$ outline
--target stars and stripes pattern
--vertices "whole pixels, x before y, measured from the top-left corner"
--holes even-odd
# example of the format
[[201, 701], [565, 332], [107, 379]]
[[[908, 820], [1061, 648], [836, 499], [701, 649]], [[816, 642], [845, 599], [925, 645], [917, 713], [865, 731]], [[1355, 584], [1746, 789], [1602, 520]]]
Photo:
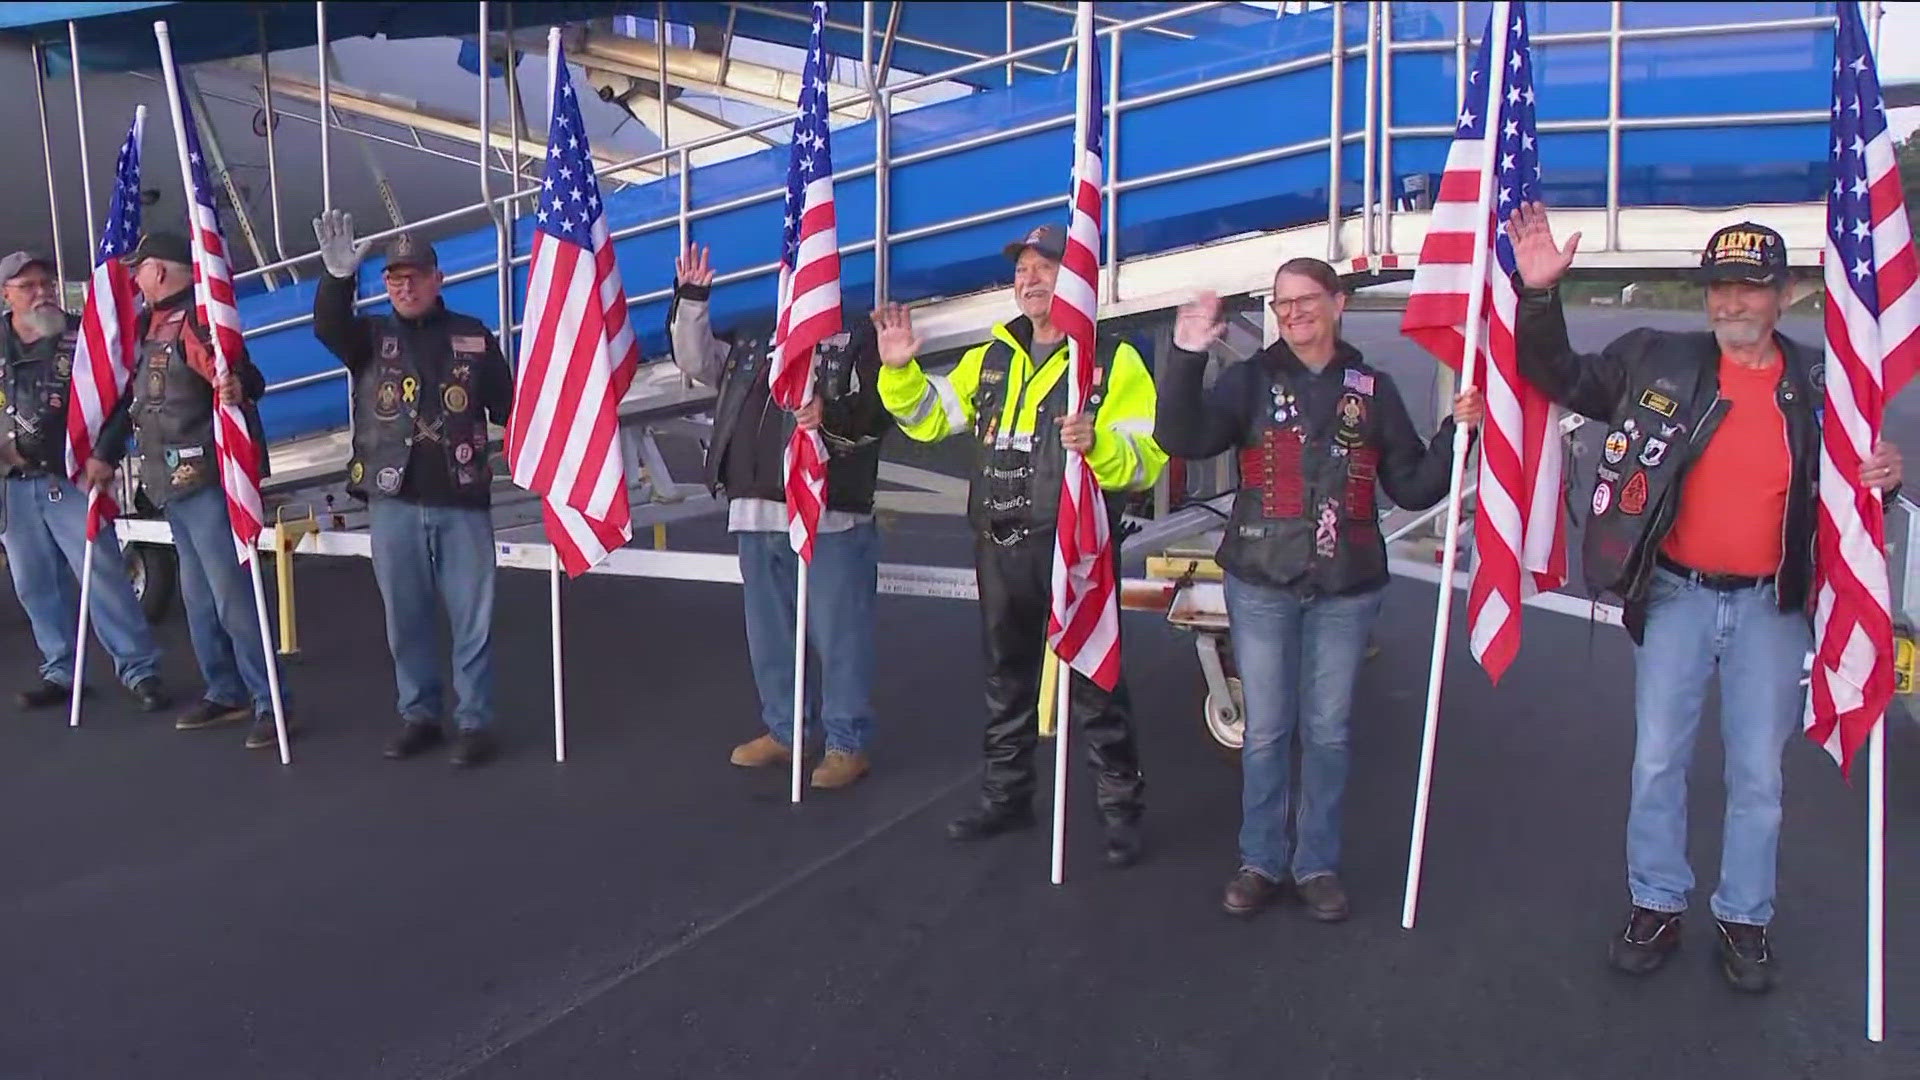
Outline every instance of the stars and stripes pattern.
[[[1080, 454], [1068, 454], [1060, 501], [1048, 628], [1048, 643], [1064, 663], [1110, 691], [1119, 680], [1120, 648], [1117, 590], [1106, 501], [1093, 474]], [[1103, 136], [1100, 56], [1093, 32], [1091, 5], [1081, 4], [1077, 16], [1079, 93], [1067, 238], [1051, 307], [1051, 319], [1071, 341], [1068, 415], [1082, 413], [1093, 392], [1102, 222]]]
[[[815, 346], [843, 329], [836, 219], [828, 122], [828, 58], [823, 44], [827, 3], [814, 0], [809, 47], [803, 69], [801, 94], [790, 147], [785, 218], [778, 284], [777, 324], [768, 376], [772, 399], [783, 409], [794, 411], [809, 403], [813, 395]], [[810, 564], [814, 541], [825, 500], [826, 450], [819, 432], [795, 428], [784, 453], [785, 491], [791, 547]]]
[[[1556, 588], [1566, 580], [1565, 543], [1561, 501], [1563, 458], [1558, 407], [1519, 374], [1514, 334], [1518, 299], [1512, 281], [1516, 261], [1504, 221], [1520, 204], [1540, 201], [1540, 173], [1531, 56], [1524, 4], [1497, 5], [1477, 53], [1400, 330], [1458, 373], [1463, 367], [1471, 290], [1483, 291], [1475, 383], [1485, 395], [1486, 416], [1481, 432], [1474, 541], [1476, 556], [1470, 575], [1468, 610], [1471, 652], [1496, 684], [1520, 647], [1522, 601], [1529, 592]], [[1496, 32], [1505, 36], [1501, 71], [1490, 70]], [[1479, 198], [1486, 185], [1493, 185], [1490, 215], [1480, 217]], [[1476, 281], [1475, 255], [1490, 243], [1480, 263], [1485, 268]]]
[[[140, 173], [145, 109], [140, 107], [116, 159], [113, 188], [83, 308], [68, 397], [66, 467], [70, 479], [84, 486], [84, 466], [93, 453], [103, 424], [123, 394], [139, 362], [136, 295], [132, 271], [123, 259], [136, 245], [141, 226]], [[113, 496], [105, 490], [90, 488], [86, 532], [89, 541], [120, 512]]]
[[591, 159], [589, 143], [563, 52], [556, 42], [552, 52], [552, 112], [542, 189], [536, 210], [514, 400], [504, 443], [514, 483], [542, 497], [545, 528], [569, 576], [579, 576], [632, 538], [625, 455], [620, 443], [618, 406], [630, 388], [640, 357]]
[[[244, 343], [231, 266], [196, 123], [183, 82], [176, 87], [184, 145], [187, 156], [189, 233], [194, 265], [196, 307], [202, 324], [209, 329], [217, 383], [223, 383], [232, 375], [235, 361], [244, 355]], [[240, 560], [252, 559], [264, 519], [259, 481], [260, 452], [240, 406], [221, 402], [216, 393], [214, 423], [216, 456]]]
[[1884, 103], [1859, 4], [1840, 3], [1831, 110], [1830, 184], [1824, 261], [1826, 364], [1815, 560], [1815, 655], [1805, 716], [1806, 734], [1833, 755], [1846, 773], [1891, 699], [1894, 690], [1892, 616], [1880, 496], [1858, 481], [1861, 466], [1879, 440], [1886, 406], [1920, 364], [1920, 290], [1915, 290], [1917, 263]]

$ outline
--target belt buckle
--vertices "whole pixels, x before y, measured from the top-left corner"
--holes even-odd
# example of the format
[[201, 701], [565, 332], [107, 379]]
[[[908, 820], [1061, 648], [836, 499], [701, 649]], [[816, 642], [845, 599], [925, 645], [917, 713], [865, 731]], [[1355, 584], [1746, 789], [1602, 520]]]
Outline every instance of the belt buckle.
[[50, 503], [57, 503], [61, 501], [63, 497], [58, 481], [53, 479], [49, 479], [48, 486], [48, 498]]

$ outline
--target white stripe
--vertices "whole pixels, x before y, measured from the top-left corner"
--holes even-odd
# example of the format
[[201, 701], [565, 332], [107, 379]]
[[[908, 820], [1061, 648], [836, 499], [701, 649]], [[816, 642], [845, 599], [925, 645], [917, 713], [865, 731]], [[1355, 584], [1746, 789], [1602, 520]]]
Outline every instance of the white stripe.
[[1423, 259], [1414, 272], [1416, 276], [1412, 289], [1412, 295], [1437, 294], [1468, 296], [1473, 285], [1472, 267], [1470, 263], [1429, 262]]
[[1140, 417], [1117, 420], [1109, 424], [1105, 425], [1109, 430], [1130, 435], [1151, 437], [1154, 433], [1154, 419], [1150, 417]]
[[940, 375], [927, 375], [926, 378], [930, 386], [938, 396], [947, 419], [950, 433], [966, 429], [966, 417], [959, 398], [947, 377]]
[[[1481, 661], [1489, 647], [1515, 613], [1498, 589], [1488, 593], [1480, 611], [1475, 615], [1470, 628], [1470, 646], [1472, 654], [1477, 661]], [[1476, 555], [1476, 573], [1480, 556]]]
[[904, 424], [909, 427], [919, 425], [925, 422], [939, 405], [939, 396], [930, 383], [925, 389], [919, 401], [915, 406], [911, 414], [904, 418]]

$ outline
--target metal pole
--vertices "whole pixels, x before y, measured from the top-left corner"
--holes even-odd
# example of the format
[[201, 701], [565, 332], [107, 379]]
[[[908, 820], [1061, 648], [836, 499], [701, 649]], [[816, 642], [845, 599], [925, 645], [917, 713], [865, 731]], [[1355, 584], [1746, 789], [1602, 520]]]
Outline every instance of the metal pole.
[[1345, 3], [1335, 3], [1331, 9], [1330, 84], [1330, 114], [1327, 260], [1330, 264], [1341, 258], [1340, 234], [1342, 222], [1341, 186], [1342, 180], [1341, 158], [1344, 148], [1344, 64], [1345, 50], [1343, 18]]
[[1376, 167], [1377, 128], [1379, 53], [1379, 19], [1383, 4], [1369, 0], [1367, 7], [1367, 27], [1365, 51], [1365, 70], [1363, 144], [1362, 254], [1371, 256], [1376, 250], [1374, 207], [1377, 180]]
[[1460, 0], [1456, 5], [1456, 26], [1455, 41], [1456, 63], [1456, 116], [1465, 109], [1468, 66], [1468, 35], [1467, 28], [1468, 6], [1466, 0]]
[[[87, 264], [91, 267], [98, 245], [98, 227], [94, 201], [87, 141], [88, 128], [86, 123], [80, 63], [78, 57], [77, 23], [70, 19], [68, 23], [71, 71], [76, 112], [76, 126], [79, 138], [79, 153], [82, 172], [82, 186], [86, 226], [88, 235]], [[64, 284], [61, 291], [64, 308]]]
[[502, 351], [508, 355], [515, 355], [511, 334], [511, 255], [505, 215], [493, 202], [489, 156], [491, 145], [491, 80], [488, 43], [489, 7], [487, 0], [478, 0], [478, 35], [481, 46], [479, 109], [478, 122], [483, 146], [478, 158], [481, 198], [487, 205], [495, 227], [496, 239], [496, 278], [498, 309], [498, 331]]
[[318, 71], [320, 139], [323, 211], [333, 209], [330, 134], [332, 119], [330, 107], [330, 75], [327, 61], [328, 51], [325, 47], [328, 43], [325, 15], [325, 0], [316, 0], [316, 48]]
[[1382, 4], [1381, 23], [1380, 76], [1381, 90], [1380, 165], [1381, 203], [1380, 216], [1381, 251], [1391, 255], [1394, 251], [1392, 222], [1397, 200], [1397, 184], [1392, 164], [1393, 104], [1393, 74], [1394, 68], [1392, 34], [1393, 9], [1391, 3]]
[[677, 202], [679, 251], [685, 251], [690, 243], [690, 198], [689, 153], [684, 147], [677, 152], [678, 176], [678, 198]]
[[64, 306], [66, 276], [60, 242], [60, 219], [54, 163], [51, 152], [51, 141], [45, 90], [45, 49], [36, 41], [32, 47], [32, 58], [35, 68], [35, 88], [46, 170], [49, 212], [53, 240], [52, 251], [55, 262], [55, 274]]
[[659, 112], [659, 133], [661, 148], [666, 149], [670, 144], [669, 121], [669, 92], [666, 36], [667, 30], [666, 7], [664, 0], [657, 3], [656, 61], [659, 75], [658, 84]]
[[[862, 0], [862, 34], [861, 57], [863, 77], [868, 91], [872, 90], [874, 73], [872, 49], [873, 35], [873, 0]], [[872, 99], [869, 95], [869, 114], [871, 115]], [[730, 17], [737, 10], [729, 6]]]
[[[874, 123], [875, 152], [874, 197], [875, 218], [874, 233], [874, 305], [876, 309], [888, 301], [888, 237], [890, 225], [889, 189], [890, 183], [890, 131], [891, 97], [885, 89], [877, 89], [876, 96], [879, 107]], [[894, 13], [898, 11], [900, 0], [894, 0]], [[882, 65], [886, 64], [886, 52], [883, 46]]]
[[[506, 49], [503, 61], [508, 102], [512, 180], [509, 191], [519, 191], [522, 181], [522, 159], [520, 142], [526, 127], [519, 92], [517, 76], [518, 58], [514, 35], [515, 30], [513, 3], [507, 3], [504, 14]], [[517, 211], [514, 201], [509, 200], [505, 211], [510, 223]]]
[[1621, 0], [1614, 0], [1610, 5], [1609, 84], [1606, 209], [1604, 248], [1607, 252], [1619, 250], [1620, 182], [1621, 152], [1622, 52], [1623, 5]]
[[1117, 237], [1118, 233], [1117, 204], [1119, 193], [1118, 160], [1118, 139], [1122, 34], [1117, 32], [1112, 36], [1106, 87], [1107, 107], [1105, 142], [1105, 159], [1109, 164], [1106, 177], [1105, 252], [1103, 261], [1106, 301], [1110, 303], [1117, 300]]
[[[1016, 51], [1015, 24], [1015, 4], [1009, 0], [1005, 5], [1005, 48], [1008, 53]], [[1011, 60], [1006, 64], [1005, 71], [1006, 87], [1011, 88], [1014, 83], [1017, 62]]]
[[[263, 9], [257, 17], [262, 77], [262, 93], [266, 134], [265, 138], [271, 214], [275, 249], [278, 260], [283, 262], [288, 258], [285, 245], [283, 220], [277, 169], [276, 138], [275, 130], [277, 119], [274, 109], [269, 54], [269, 42], [265, 13]], [[286, 270], [291, 281], [298, 281], [298, 271], [290, 267]]]

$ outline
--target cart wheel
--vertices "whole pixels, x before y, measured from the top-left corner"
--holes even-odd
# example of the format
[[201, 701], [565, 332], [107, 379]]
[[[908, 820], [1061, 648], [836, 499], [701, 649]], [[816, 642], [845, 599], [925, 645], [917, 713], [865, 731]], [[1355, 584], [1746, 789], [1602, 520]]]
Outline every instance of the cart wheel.
[[1212, 691], [1205, 696], [1203, 717], [1209, 734], [1221, 749], [1237, 754], [1243, 745], [1245, 714], [1241, 678], [1230, 675], [1227, 679], [1230, 701], [1220, 702]]

